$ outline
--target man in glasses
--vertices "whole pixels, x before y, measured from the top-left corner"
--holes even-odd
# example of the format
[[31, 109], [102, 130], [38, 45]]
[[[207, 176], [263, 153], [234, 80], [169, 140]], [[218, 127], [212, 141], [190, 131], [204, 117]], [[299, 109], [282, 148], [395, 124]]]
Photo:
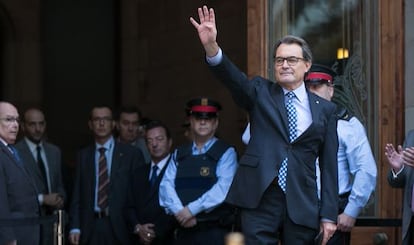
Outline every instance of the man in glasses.
[[[19, 115], [17, 109], [10, 103], [1, 101], [0, 104], [0, 220], [10, 220], [10, 222], [24, 218], [35, 218], [39, 216], [40, 209], [37, 197], [37, 191], [36, 186], [29, 174], [26, 170], [25, 163], [21, 160], [17, 151], [13, 145], [16, 139], [19, 127]], [[13, 245], [19, 244], [24, 245], [39, 245], [40, 225], [30, 224], [28, 225], [0, 225], [0, 244]]]
[[126, 245], [131, 244], [131, 236], [124, 217], [124, 209], [127, 199], [128, 188], [130, 181], [129, 177], [131, 172], [135, 172], [137, 167], [144, 164], [142, 153], [130, 145], [117, 142], [112, 135], [115, 124], [111, 108], [105, 105], [100, 105], [92, 108], [89, 120], [88, 125], [93, 134], [94, 142], [80, 150], [77, 156], [76, 167], [76, 172], [70, 209], [70, 222], [69, 226], [70, 230], [69, 239], [72, 244], [109, 245]]
[[[338, 105], [337, 113], [338, 117], [337, 133], [339, 141], [338, 156], [338, 175], [339, 197], [339, 212], [337, 222], [337, 230], [334, 235], [327, 244], [338, 244], [343, 245], [350, 244], [350, 233], [355, 224], [356, 219], [368, 201], [372, 192], [374, 191], [376, 184], [377, 171], [376, 164], [364, 127], [358, 119], [352, 115], [344, 108]], [[328, 67], [314, 63], [305, 77], [305, 83], [309, 90], [314, 93], [327, 100], [331, 101], [334, 94], [334, 78], [336, 74]]]
[[[236, 103], [248, 112], [250, 121], [251, 138], [244, 154], [239, 161], [239, 165], [226, 201], [241, 207], [241, 226], [246, 239], [246, 244], [276, 244], [280, 241], [284, 244], [312, 244], [316, 236], [320, 237], [324, 245], [336, 230], [337, 212], [338, 208], [337, 197], [338, 193], [337, 178], [337, 160], [336, 156], [338, 144], [336, 129], [335, 105], [307, 91], [304, 84], [304, 75], [312, 65], [312, 54], [308, 45], [303, 39], [293, 36], [285, 36], [276, 43], [273, 54], [275, 82], [257, 76], [250, 79], [233, 64], [217, 43], [217, 31], [214, 9], [204, 6], [198, 9], [199, 23], [193, 18], [189, 19], [197, 31], [205, 52], [209, 67], [216, 76], [230, 91]], [[318, 200], [315, 161], [318, 156], [320, 160], [321, 172], [321, 200]]]

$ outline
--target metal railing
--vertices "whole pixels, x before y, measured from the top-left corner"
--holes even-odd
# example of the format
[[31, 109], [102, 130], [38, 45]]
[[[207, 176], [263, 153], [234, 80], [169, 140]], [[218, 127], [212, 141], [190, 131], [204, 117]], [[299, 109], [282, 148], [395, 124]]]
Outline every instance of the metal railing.
[[0, 219], [0, 227], [10, 227], [32, 225], [48, 225], [53, 226], [53, 235], [54, 245], [64, 245], [65, 237], [64, 230], [65, 232], [65, 225], [66, 221], [65, 216], [65, 212], [62, 210], [57, 210], [52, 215], [29, 218], [9, 219]]

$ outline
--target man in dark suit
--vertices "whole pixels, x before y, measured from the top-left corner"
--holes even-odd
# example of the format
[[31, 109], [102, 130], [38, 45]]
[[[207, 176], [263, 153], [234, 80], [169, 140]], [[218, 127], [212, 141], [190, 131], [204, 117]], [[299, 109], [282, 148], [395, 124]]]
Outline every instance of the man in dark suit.
[[117, 114], [116, 123], [116, 128], [118, 132], [118, 136], [117, 140], [123, 143], [127, 144], [131, 144], [131, 145], [140, 149], [143, 154], [144, 160], [147, 165], [151, 160], [150, 154], [148, 150], [141, 132], [144, 127], [141, 123], [142, 118], [142, 114], [140, 110], [135, 106], [122, 106], [119, 110]]
[[69, 239], [72, 244], [113, 245], [119, 244], [126, 245], [131, 243], [130, 238], [123, 212], [126, 203], [128, 186], [130, 182], [129, 177], [131, 172], [135, 171], [140, 164], [144, 164], [144, 160], [140, 151], [132, 146], [116, 142], [112, 134], [115, 124], [112, 115], [112, 110], [107, 106], [97, 106], [92, 109], [88, 124], [94, 136], [95, 143], [80, 150], [77, 157], [76, 173], [70, 210], [70, 230]]
[[392, 144], [387, 144], [385, 147], [385, 154], [391, 168], [388, 175], [388, 181], [391, 187], [396, 188], [404, 188], [402, 219], [402, 245], [414, 245], [414, 226], [413, 221], [414, 205], [413, 201], [414, 179], [414, 161], [413, 157], [414, 151], [414, 130], [410, 130], [405, 139], [404, 146], [398, 146], [398, 150], [397, 152]]
[[145, 134], [146, 144], [151, 156], [151, 164], [145, 164], [132, 173], [129, 189], [128, 200], [126, 212], [126, 216], [129, 226], [129, 230], [133, 232], [136, 236], [138, 244], [166, 245], [173, 244], [173, 236], [175, 220], [174, 216], [166, 214], [164, 209], [159, 204], [158, 194], [160, 182], [164, 175], [167, 164], [170, 159], [170, 152], [172, 144], [171, 134], [167, 126], [159, 121], [152, 121], [147, 124]]
[[[26, 170], [24, 164], [20, 159], [16, 150], [12, 146], [15, 142], [19, 127], [19, 115], [16, 108], [11, 104], [7, 102], [0, 102], [0, 220], [8, 220], [30, 218], [35, 218], [39, 216], [39, 205], [37, 199], [37, 192], [36, 187], [32, 179]], [[34, 245], [39, 244], [39, 225], [14, 226], [6, 225], [8, 226], [0, 225], [0, 244], [13, 245]]]
[[[41, 207], [41, 215], [43, 216], [52, 214], [54, 210], [64, 208], [65, 192], [63, 185], [61, 167], [61, 152], [58, 147], [45, 141], [44, 138], [46, 127], [46, 123], [44, 115], [42, 111], [36, 108], [31, 108], [25, 111], [21, 127], [24, 133], [25, 137], [15, 145], [18, 150], [21, 158], [24, 163], [26, 168], [32, 177], [36, 185], [38, 192], [38, 200]], [[41, 244], [46, 245], [53, 245], [54, 241], [53, 224], [46, 224], [41, 227]]]
[[[336, 128], [335, 105], [307, 91], [303, 81], [304, 75], [312, 65], [312, 56], [309, 46], [302, 38], [287, 35], [276, 43], [273, 54], [275, 83], [259, 76], [249, 80], [224, 54], [216, 41], [217, 33], [214, 10], [204, 6], [198, 9], [200, 23], [190, 17], [191, 22], [198, 32], [200, 40], [205, 50], [210, 69], [230, 91], [236, 103], [250, 114], [251, 138], [245, 153], [240, 159], [238, 169], [226, 200], [242, 208], [241, 213], [242, 230], [246, 238], [246, 244], [276, 244], [280, 241], [284, 244], [311, 244], [320, 231], [323, 232], [322, 245], [326, 243], [335, 231], [338, 206], [337, 157], [338, 142]], [[322, 184], [320, 201], [318, 200], [315, 161], [319, 157]]]

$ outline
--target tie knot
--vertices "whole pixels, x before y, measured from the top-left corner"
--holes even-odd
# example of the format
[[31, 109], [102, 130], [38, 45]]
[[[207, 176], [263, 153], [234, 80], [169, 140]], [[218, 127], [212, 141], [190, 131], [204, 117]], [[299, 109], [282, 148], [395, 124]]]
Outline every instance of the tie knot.
[[105, 154], [106, 148], [105, 147], [101, 147], [97, 150], [99, 151], [101, 155]]
[[41, 146], [39, 145], [36, 146], [37, 151], [41, 151]]
[[155, 164], [152, 168], [152, 171], [155, 172], [158, 170], [158, 166], [156, 165]]
[[286, 93], [286, 96], [290, 99], [294, 98], [295, 97], [295, 93], [292, 91], [290, 91]]

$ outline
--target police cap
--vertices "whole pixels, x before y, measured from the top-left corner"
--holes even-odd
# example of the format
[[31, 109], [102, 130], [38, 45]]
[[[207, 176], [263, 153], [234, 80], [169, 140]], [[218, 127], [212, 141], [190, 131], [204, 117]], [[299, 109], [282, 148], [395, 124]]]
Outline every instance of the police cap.
[[211, 118], [215, 118], [217, 117], [219, 113], [218, 113], [222, 108], [220, 104], [218, 102], [206, 97], [199, 97], [201, 98], [196, 98], [191, 100], [187, 102], [186, 107], [188, 110], [188, 116], [193, 116], [197, 118], [204, 118], [202, 119]]
[[330, 68], [326, 66], [318, 64], [313, 64], [310, 69], [306, 74], [305, 77], [305, 81], [306, 85], [313, 85], [322, 84], [333, 85], [334, 83], [334, 78], [337, 74]]

